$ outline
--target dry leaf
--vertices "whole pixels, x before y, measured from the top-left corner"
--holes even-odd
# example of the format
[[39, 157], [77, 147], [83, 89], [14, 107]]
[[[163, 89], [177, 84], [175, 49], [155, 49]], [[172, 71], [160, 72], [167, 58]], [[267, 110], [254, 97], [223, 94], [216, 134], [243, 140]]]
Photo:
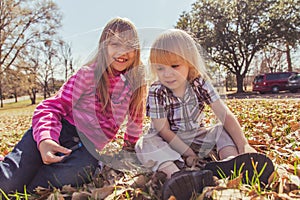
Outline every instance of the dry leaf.
[[243, 176], [242, 172], [239, 176], [232, 180], [229, 180], [227, 184], [226, 183], [227, 188], [232, 189], [240, 188], [239, 187], [243, 177]]
[[172, 196], [169, 197], [168, 200], [176, 200], [176, 197], [172, 195]]
[[49, 200], [64, 200], [65, 199], [62, 194], [58, 193], [60, 192], [57, 192], [50, 194], [48, 198], [46, 199]]
[[108, 186], [101, 188], [97, 188], [93, 190], [92, 191], [92, 198], [95, 199], [104, 199], [109, 195], [115, 190], [115, 186]]
[[72, 200], [86, 200], [92, 195], [86, 192], [74, 192], [72, 195]]

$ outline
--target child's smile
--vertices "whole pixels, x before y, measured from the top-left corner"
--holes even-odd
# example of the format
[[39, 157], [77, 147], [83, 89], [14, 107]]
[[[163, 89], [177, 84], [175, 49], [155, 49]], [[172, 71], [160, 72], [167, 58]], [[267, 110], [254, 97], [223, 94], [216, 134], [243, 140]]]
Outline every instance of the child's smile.
[[124, 58], [114, 58], [116, 62], [123, 63], [128, 61], [128, 59]]
[[123, 71], [125, 70], [132, 65], [135, 59], [135, 49], [127, 44], [128, 42], [121, 40], [121, 38], [115, 37], [113, 37], [109, 42], [107, 47], [109, 66], [118, 71]]

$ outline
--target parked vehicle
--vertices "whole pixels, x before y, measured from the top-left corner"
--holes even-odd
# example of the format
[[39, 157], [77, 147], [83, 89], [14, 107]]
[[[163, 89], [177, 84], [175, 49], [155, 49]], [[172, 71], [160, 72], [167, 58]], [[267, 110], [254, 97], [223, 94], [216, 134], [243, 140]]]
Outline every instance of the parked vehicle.
[[288, 78], [288, 82], [287, 87], [289, 91], [294, 93], [298, 91], [299, 89], [300, 91], [300, 74], [294, 74], [292, 75]]
[[262, 94], [268, 92], [277, 93], [280, 91], [289, 90], [287, 86], [289, 77], [294, 74], [298, 74], [295, 72], [278, 72], [274, 73], [266, 73], [258, 75], [254, 78], [252, 90], [258, 92]]

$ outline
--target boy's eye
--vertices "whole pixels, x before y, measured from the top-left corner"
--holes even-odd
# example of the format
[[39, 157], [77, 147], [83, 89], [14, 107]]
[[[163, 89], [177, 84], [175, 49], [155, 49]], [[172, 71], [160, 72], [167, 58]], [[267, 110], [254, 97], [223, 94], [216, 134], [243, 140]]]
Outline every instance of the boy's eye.
[[158, 71], [160, 71], [164, 69], [164, 67], [159, 65], [155, 65], [155, 69]]
[[172, 68], [176, 68], [180, 66], [181, 65], [177, 64], [175, 65], [171, 65]]

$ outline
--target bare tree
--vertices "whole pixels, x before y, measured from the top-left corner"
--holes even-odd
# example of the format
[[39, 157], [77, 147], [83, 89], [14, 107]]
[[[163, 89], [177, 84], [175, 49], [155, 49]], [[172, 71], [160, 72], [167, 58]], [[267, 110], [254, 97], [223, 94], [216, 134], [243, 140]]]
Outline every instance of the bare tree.
[[[55, 34], [57, 30], [61, 25], [61, 14], [56, 4], [50, 0], [37, 0], [33, 1], [25, 0], [1, 0], [0, 3], [0, 81], [3, 75], [4, 71], [12, 66], [24, 48], [30, 46], [34, 46], [44, 38]], [[3, 107], [2, 94], [2, 83], [0, 82], [0, 87], [1, 107]]]
[[72, 50], [71, 45], [67, 43], [62, 40], [59, 41], [60, 49], [60, 54], [63, 60], [64, 65], [65, 77], [65, 82], [69, 77], [70, 75], [74, 73], [73, 62]]

